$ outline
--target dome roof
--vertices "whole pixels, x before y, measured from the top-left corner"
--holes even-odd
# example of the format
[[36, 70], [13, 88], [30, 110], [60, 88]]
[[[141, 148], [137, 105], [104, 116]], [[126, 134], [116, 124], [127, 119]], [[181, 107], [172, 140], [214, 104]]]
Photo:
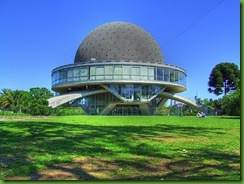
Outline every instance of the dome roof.
[[163, 59], [162, 54], [159, 46], [153, 37], [147, 32], [141, 28], [133, 24], [125, 22], [111, 22], [98, 27], [91, 32], [82, 42], [79, 47], [76, 53], [75, 59], [75, 63], [91, 61], [92, 60], [136, 60], [139, 62], [148, 63], [154, 63], [163, 64]]

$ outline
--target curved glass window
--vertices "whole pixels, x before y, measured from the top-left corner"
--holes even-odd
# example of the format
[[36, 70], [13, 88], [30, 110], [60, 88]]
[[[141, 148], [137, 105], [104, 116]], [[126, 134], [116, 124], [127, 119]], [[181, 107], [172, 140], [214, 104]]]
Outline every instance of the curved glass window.
[[140, 67], [138, 66], [132, 66], [132, 80], [139, 80], [140, 78]]
[[123, 98], [124, 100], [129, 101], [146, 101], [155, 95], [157, 95], [163, 88], [159, 86], [155, 85], [151, 85], [133, 84], [120, 85], [118, 84], [108, 84], [107, 86], [110, 90]]
[[88, 80], [88, 68], [86, 67], [81, 67], [80, 72], [80, 80]]
[[180, 72], [175, 70], [174, 73], [175, 71], [175, 82], [178, 83], [179, 81], [179, 74]]
[[163, 73], [163, 68], [159, 67], [157, 67], [157, 80], [162, 81], [163, 81], [164, 76]]
[[148, 70], [148, 80], [154, 80], [154, 67], [149, 67]]
[[96, 69], [96, 80], [100, 80], [104, 79], [104, 66], [97, 66]]
[[122, 79], [122, 65], [115, 65], [114, 68], [114, 79]]
[[131, 77], [132, 72], [131, 71], [131, 66], [127, 65], [126, 65], [124, 66], [123, 67], [123, 79], [130, 79]]
[[148, 67], [142, 66], [141, 67], [141, 72], [140, 70], [141, 76], [141, 80], [148, 80]]
[[65, 70], [60, 70], [59, 74], [60, 82], [60, 83], [64, 83], [67, 82], [67, 69], [63, 69]]
[[91, 66], [90, 69], [90, 80], [95, 80], [96, 78], [96, 67], [95, 66]]
[[79, 81], [80, 73], [80, 68], [75, 68], [74, 71], [74, 81]]
[[165, 68], [164, 71], [164, 75], [162, 76], [164, 76], [162, 80], [165, 81], [169, 82], [170, 76], [170, 70], [167, 68]]
[[109, 66], [105, 66], [105, 79], [113, 79], [113, 65], [107, 65]]
[[174, 68], [151, 66], [127, 65], [115, 64], [112, 65], [104, 65], [90, 66], [74, 67], [61, 69], [56, 71], [52, 73], [52, 85], [67, 83], [81, 82], [89, 80], [137, 80], [162, 81], [175, 83], [183, 85], [186, 85], [186, 74], [183, 72]]
[[73, 81], [74, 77], [74, 73], [73, 69], [69, 69], [68, 72], [68, 77], [67, 81], [69, 82]]

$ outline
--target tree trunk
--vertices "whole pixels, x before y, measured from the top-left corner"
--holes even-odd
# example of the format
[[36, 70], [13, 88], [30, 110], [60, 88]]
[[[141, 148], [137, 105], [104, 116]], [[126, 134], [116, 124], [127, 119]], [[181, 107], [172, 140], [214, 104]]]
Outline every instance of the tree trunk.
[[224, 95], [226, 95], [227, 91], [226, 93], [227, 88], [226, 84], [227, 86], [227, 80], [225, 80], [224, 85]]

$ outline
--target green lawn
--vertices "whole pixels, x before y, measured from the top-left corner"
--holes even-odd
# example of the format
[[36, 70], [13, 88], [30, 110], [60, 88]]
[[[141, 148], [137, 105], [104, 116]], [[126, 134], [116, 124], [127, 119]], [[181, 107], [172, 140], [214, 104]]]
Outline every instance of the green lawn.
[[67, 116], [65, 117], [38, 118], [26, 117], [21, 117], [18, 119], [4, 119], [0, 117], [0, 179], [7, 180], [78, 180], [173, 180], [240, 180], [240, 117], [209, 117], [200, 119], [195, 117], [147, 116], [119, 116]]

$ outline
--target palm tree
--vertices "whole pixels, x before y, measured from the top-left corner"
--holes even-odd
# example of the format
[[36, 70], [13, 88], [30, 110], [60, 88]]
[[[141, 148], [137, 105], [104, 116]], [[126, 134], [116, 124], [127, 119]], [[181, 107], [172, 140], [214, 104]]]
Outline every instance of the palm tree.
[[16, 113], [17, 112], [21, 112], [23, 108], [24, 109], [28, 108], [29, 96], [29, 92], [23, 91], [24, 90], [19, 90], [3, 89], [1, 93], [0, 94], [0, 107], [3, 108], [8, 109]]
[[0, 107], [3, 108], [9, 108], [12, 103], [13, 99], [13, 91], [10, 89], [2, 89], [2, 92], [0, 94]]

